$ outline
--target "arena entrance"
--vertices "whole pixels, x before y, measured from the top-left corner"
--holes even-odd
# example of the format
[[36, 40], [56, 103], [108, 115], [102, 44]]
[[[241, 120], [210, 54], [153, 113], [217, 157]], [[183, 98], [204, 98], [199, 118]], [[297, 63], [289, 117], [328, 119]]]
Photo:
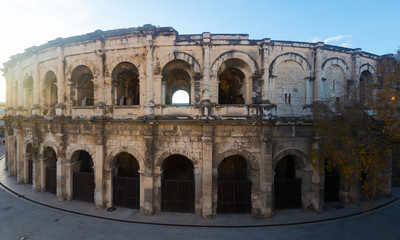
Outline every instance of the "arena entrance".
[[248, 172], [246, 161], [244, 158], [238, 155], [225, 158], [219, 165], [218, 168], [218, 192], [217, 213], [250, 213], [252, 205], [251, 204], [251, 181], [248, 180], [249, 173]]
[[139, 166], [138, 162], [135, 157], [128, 153], [122, 152], [117, 155], [115, 161], [115, 165], [113, 169], [113, 205], [122, 207], [138, 209], [140, 206], [140, 183]]
[[280, 209], [301, 208], [301, 179], [296, 177], [295, 162], [292, 156], [289, 155], [281, 159], [277, 164], [275, 170], [274, 189], [275, 209]]
[[72, 157], [71, 162], [77, 162], [78, 164], [74, 166], [75, 171], [73, 171], [73, 199], [82, 201], [93, 202], [94, 198], [94, 191], [95, 189], [94, 178], [93, 161], [91, 155], [85, 151], [81, 150], [75, 152]]
[[29, 184], [33, 184], [33, 167], [32, 154], [33, 152], [32, 145], [33, 144], [29, 143], [26, 148], [26, 156], [28, 171], [28, 178], [27, 183]]
[[324, 201], [325, 203], [330, 202], [334, 202], [339, 201], [339, 184], [340, 180], [339, 175], [337, 171], [328, 171], [326, 168], [325, 170], [325, 174], [324, 193]]
[[173, 155], [164, 160], [162, 167], [163, 168], [162, 177], [162, 202], [161, 209], [162, 211], [194, 213], [195, 207], [195, 191], [194, 172], [194, 168], [192, 162], [187, 158], [183, 156], [179, 155]]
[[49, 147], [47, 147], [44, 152], [43, 156], [45, 167], [46, 165], [45, 172], [45, 182], [46, 184], [45, 189], [46, 191], [51, 193], [56, 194], [57, 188], [57, 178], [56, 163], [57, 161], [56, 154], [53, 148]]

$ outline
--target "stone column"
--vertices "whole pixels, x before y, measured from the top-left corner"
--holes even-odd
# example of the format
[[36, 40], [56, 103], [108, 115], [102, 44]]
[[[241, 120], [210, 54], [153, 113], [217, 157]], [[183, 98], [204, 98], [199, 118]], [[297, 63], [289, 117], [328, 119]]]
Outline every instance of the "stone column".
[[154, 104], [153, 87], [154, 89], [153, 82], [153, 53], [154, 47], [151, 33], [150, 35], [146, 35], [146, 39], [147, 43], [146, 48], [147, 52], [146, 59], [146, 94], [145, 111], [145, 115], [148, 116], [152, 116], [154, 115], [154, 111], [153, 106], [154, 108]]
[[350, 96], [352, 97], [359, 98], [359, 84], [360, 74], [359, 70], [360, 66], [360, 55], [362, 52], [360, 48], [357, 48], [353, 50], [352, 55], [352, 69], [351, 73], [352, 77], [352, 84]]
[[262, 101], [265, 101], [270, 99], [268, 88], [269, 82], [269, 51], [270, 39], [268, 38], [262, 40], [262, 46], [261, 44], [262, 50], [262, 84], [261, 95]]
[[97, 51], [96, 52], [97, 57], [95, 62], [97, 71], [94, 81], [94, 91], [95, 91], [94, 95], [95, 101], [94, 105], [100, 105], [104, 104], [105, 100], [104, 83], [105, 69], [105, 65], [106, 57], [103, 46], [103, 40], [97, 40], [96, 43], [99, 50]]
[[[264, 135], [260, 140], [260, 172], [260, 217], [264, 218], [265, 217], [271, 217], [273, 212], [273, 187], [274, 169], [272, 169], [273, 165], [272, 147], [271, 139], [265, 136], [267, 134], [262, 134]], [[263, 129], [263, 133], [267, 131], [267, 129]]]
[[203, 80], [202, 91], [200, 92], [204, 92], [203, 95], [203, 99], [201, 100], [210, 100], [210, 45], [211, 39], [210, 32], [204, 32], [202, 36], [203, 38]]
[[324, 43], [323, 42], [319, 42], [315, 44], [315, 60], [314, 73], [315, 77], [314, 84], [314, 89], [313, 93], [314, 97], [314, 101], [321, 101], [323, 100], [322, 85], [322, 78], [321, 74], [322, 68], [321, 70], [322, 64], [322, 53], [324, 45]]
[[104, 79], [104, 100], [106, 105], [113, 105], [112, 93], [113, 89], [112, 85], [112, 81], [111, 77], [107, 76]]
[[17, 89], [16, 94], [18, 100], [17, 101], [18, 107], [17, 111], [17, 115], [21, 115], [22, 113], [21, 109], [25, 108], [24, 107], [23, 105], [24, 103], [24, 99], [25, 91], [24, 93], [23, 83], [25, 79], [22, 73], [22, 67], [20, 62], [18, 62], [17, 67], [19, 73], [18, 76], [18, 85]]
[[161, 95], [161, 104], [164, 105], [165, 105], [166, 91], [166, 81], [164, 81], [162, 80]]
[[203, 178], [202, 169], [200, 168], [194, 168], [194, 172], [195, 190], [195, 214], [201, 216], [202, 214], [203, 202], [202, 204], [203, 187], [202, 189], [203, 183]]
[[16, 160], [17, 166], [17, 180], [19, 184], [24, 183], [24, 169], [25, 167], [23, 153], [23, 131], [21, 130], [15, 130], [17, 134], [17, 162]]
[[203, 125], [203, 135], [202, 139], [203, 155], [203, 173], [202, 196], [203, 200], [202, 215], [203, 218], [210, 218], [213, 216], [212, 195], [212, 178], [213, 180], [212, 171], [213, 163], [212, 158], [213, 154], [213, 140], [212, 136], [213, 132], [213, 127], [209, 125]]
[[9, 154], [10, 153], [9, 150], [9, 138], [8, 131], [6, 128], [5, 135], [5, 170], [9, 171], [8, 170]]
[[[312, 194], [312, 199], [311, 197], [313, 207], [314, 209], [317, 213], [321, 213], [323, 212], [324, 202], [324, 190], [325, 176], [324, 178], [325, 172], [325, 167], [323, 163], [322, 165], [322, 161], [318, 161], [321, 165], [313, 167], [311, 188]], [[319, 137], [315, 136], [313, 140], [312, 147], [315, 151], [319, 149]]]
[[65, 69], [65, 61], [63, 52], [63, 48], [59, 45], [57, 48], [57, 98], [57, 104], [55, 108], [56, 116], [60, 116], [64, 115], [65, 104], [65, 100], [64, 96], [65, 92], [65, 84], [64, 86], [65, 80], [65, 73], [64, 75]]
[[40, 154], [33, 154], [32, 157], [32, 162], [33, 160], [32, 166], [33, 164], [32, 175], [32, 187], [34, 192], [39, 192], [41, 189], [41, 177], [44, 173], [40, 171], [41, 162], [40, 159], [42, 159], [42, 155]]
[[41, 175], [40, 173], [40, 180], [39, 178], [40, 184], [40, 191], [43, 192], [46, 190], [46, 167], [45, 160], [42, 155], [42, 158], [40, 160], [39, 167]]
[[57, 188], [56, 193], [58, 201], [64, 201], [66, 197], [66, 191], [65, 187], [66, 179], [65, 164], [66, 160], [61, 158], [58, 158], [56, 164], [57, 183]]
[[35, 54], [34, 56], [34, 60], [33, 87], [33, 98], [32, 115], [36, 115], [40, 114], [40, 91], [41, 85], [39, 67], [39, 61], [38, 54]]
[[76, 161], [74, 162], [70, 162], [70, 160], [65, 164], [66, 182], [66, 193], [68, 201], [73, 199], [73, 172], [75, 171], [79, 171], [80, 169], [80, 162]]
[[94, 178], [95, 183], [95, 187], [94, 200], [96, 208], [103, 208], [105, 205], [104, 193], [103, 182], [103, 178], [104, 158], [104, 152], [103, 145], [96, 145], [96, 150], [94, 162], [94, 166], [95, 180]]
[[[151, 215], [155, 212], [161, 211], [161, 174], [159, 165], [157, 169], [153, 169], [154, 159], [154, 139], [152, 131], [153, 126], [146, 126], [144, 140], [146, 148], [145, 155], [145, 166], [144, 173], [141, 173], [141, 177], [140, 181], [141, 187], [140, 191], [141, 205], [143, 201], [143, 203], [140, 207], [142, 213], [146, 215]], [[143, 195], [141, 194], [143, 190]]]

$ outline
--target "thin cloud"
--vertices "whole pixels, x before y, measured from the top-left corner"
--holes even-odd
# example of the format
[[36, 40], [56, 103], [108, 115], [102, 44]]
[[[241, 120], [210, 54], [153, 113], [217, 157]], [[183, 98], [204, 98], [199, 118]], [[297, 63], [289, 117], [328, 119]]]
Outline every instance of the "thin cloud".
[[339, 35], [331, 37], [324, 39], [319, 38], [321, 37], [316, 37], [311, 40], [311, 42], [323, 42], [326, 44], [333, 44], [344, 47], [348, 47], [348, 48], [352, 46], [351, 41], [351, 37], [353, 36], [349, 34], [347, 35]]

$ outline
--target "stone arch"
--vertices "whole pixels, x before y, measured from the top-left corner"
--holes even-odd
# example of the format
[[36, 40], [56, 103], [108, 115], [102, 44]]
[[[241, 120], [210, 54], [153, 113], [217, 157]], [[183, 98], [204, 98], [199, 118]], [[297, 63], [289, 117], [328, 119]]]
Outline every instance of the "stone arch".
[[285, 150], [276, 155], [273, 160], [273, 164], [272, 169], [275, 169], [278, 162], [283, 158], [290, 155], [295, 156], [295, 165], [302, 169], [306, 167], [311, 166], [311, 164], [307, 155], [303, 152], [299, 150], [295, 149], [288, 149], [286, 150]]
[[86, 145], [77, 145], [69, 148], [67, 152], [68, 152], [66, 158], [67, 161], [71, 161], [71, 159], [73, 155], [76, 151], [83, 151], [81, 150], [88, 152], [93, 160], [93, 165], [96, 165], [95, 158], [94, 159], [95, 153], [95, 151], [93, 147]]
[[115, 157], [120, 153], [125, 152], [131, 154], [138, 162], [140, 171], [144, 171], [145, 169], [145, 160], [139, 151], [138, 151], [132, 147], [126, 146], [122, 146], [114, 149], [109, 153], [105, 163], [105, 166], [110, 169], [112, 168], [116, 161]]
[[374, 67], [370, 64], [368, 63], [364, 63], [366, 64], [362, 64], [359, 68], [359, 75], [361, 75], [364, 71], [368, 71], [372, 74], [374, 82], [376, 81], [376, 71]]
[[162, 69], [164, 69], [167, 64], [174, 60], [181, 60], [188, 63], [191, 67], [193, 71], [194, 75], [201, 75], [201, 68], [199, 62], [191, 55], [187, 53], [178, 51], [174, 51], [173, 53], [168, 54], [167, 59], [167, 60], [162, 62], [161, 70]]
[[218, 167], [221, 162], [226, 158], [230, 156], [234, 156], [237, 155], [242, 157], [246, 162], [251, 171], [250, 182], [251, 180], [251, 204], [252, 206], [251, 211], [254, 217], [260, 216], [261, 212], [260, 205], [260, 169], [259, 164], [256, 157], [251, 153], [246, 150], [242, 149], [230, 149], [226, 151], [218, 154], [213, 162], [213, 177], [212, 190], [213, 214], [217, 214], [218, 196]]
[[171, 149], [168, 151], [163, 153], [158, 159], [155, 165], [156, 167], [160, 167], [167, 158], [173, 155], [181, 155], [185, 157], [191, 161], [195, 169], [201, 167], [199, 162], [195, 156], [190, 152], [185, 150], [177, 149]]
[[256, 61], [252, 56], [247, 53], [240, 51], [233, 50], [231, 51], [225, 52], [218, 56], [214, 61], [211, 66], [211, 68], [213, 75], [216, 75], [221, 65], [226, 61], [230, 59], [239, 59], [243, 61], [248, 64], [250, 68], [253, 75], [259, 74], [260, 70], [260, 69]]
[[30, 140], [25, 140], [23, 144], [23, 152], [26, 153], [26, 151], [28, 144], [32, 144], [32, 150], [33, 148], [33, 142]]
[[350, 71], [350, 69], [347, 64], [343, 59], [336, 57], [332, 57], [328, 59], [322, 64], [322, 75], [324, 76], [327, 69], [331, 66], [337, 66], [342, 69], [343, 72], [347, 80], [351, 78]]
[[96, 67], [94, 63], [91, 61], [87, 59], [79, 59], [69, 64], [67, 68], [66, 66], [67, 71], [65, 73], [66, 79], [69, 83], [71, 80], [72, 74], [75, 68], [82, 65], [88, 67], [91, 71], [93, 75], [94, 79], [96, 79], [98, 72]]
[[42, 66], [44, 67], [41, 69], [40, 70], [40, 74], [39, 78], [42, 85], [43, 83], [43, 81], [46, 75], [49, 71], [52, 71], [57, 77], [58, 71], [56, 70], [58, 70], [56, 66], [53, 64], [46, 65], [48, 64]]
[[43, 154], [47, 147], [51, 147], [55, 152], [57, 157], [59, 154], [59, 152], [57, 146], [54, 142], [50, 141], [47, 141], [43, 143], [41, 148], [41, 152], [39, 153]]
[[312, 69], [311, 65], [307, 60], [306, 58], [301, 55], [297, 53], [292, 52], [288, 52], [280, 55], [275, 58], [272, 62], [270, 66], [269, 71], [270, 76], [273, 76], [278, 66], [282, 63], [286, 61], [293, 61], [299, 64], [302, 68], [305, 74], [305, 76], [311, 76], [311, 69]]
[[258, 170], [260, 169], [259, 164], [257, 160], [253, 154], [246, 150], [242, 149], [241, 150], [231, 149], [217, 155], [214, 162], [213, 163], [213, 168], [218, 168], [219, 164], [223, 161], [222, 160], [230, 156], [237, 155], [238, 155], [244, 158], [249, 165], [252, 170]]
[[145, 76], [145, 73], [144, 64], [141, 63], [144, 62], [139, 59], [141, 58], [136, 58], [132, 56], [127, 55], [118, 56], [118, 57], [109, 61], [111, 62], [108, 64], [108, 68], [107, 68], [110, 75], [110, 77], [112, 72], [120, 63], [125, 62], [127, 62], [132, 64], [138, 69], [139, 77], [141, 76], [141, 77]]

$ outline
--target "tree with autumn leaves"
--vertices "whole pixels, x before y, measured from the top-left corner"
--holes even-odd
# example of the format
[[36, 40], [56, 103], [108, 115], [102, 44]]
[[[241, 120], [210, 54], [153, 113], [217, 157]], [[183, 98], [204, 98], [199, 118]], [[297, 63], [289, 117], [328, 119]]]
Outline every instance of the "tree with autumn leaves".
[[376, 79], [361, 76], [359, 84], [355, 84], [349, 91], [334, 102], [330, 101], [314, 103], [313, 109], [316, 132], [319, 138], [319, 148], [312, 151], [311, 158], [315, 167], [323, 167], [328, 171], [338, 171], [343, 182], [359, 181], [361, 185], [361, 193], [368, 199], [372, 199], [383, 189], [391, 188], [388, 185], [391, 174], [390, 170], [391, 162], [396, 157], [400, 144], [400, 51], [395, 55], [387, 55], [380, 57], [378, 66], [376, 68]]

